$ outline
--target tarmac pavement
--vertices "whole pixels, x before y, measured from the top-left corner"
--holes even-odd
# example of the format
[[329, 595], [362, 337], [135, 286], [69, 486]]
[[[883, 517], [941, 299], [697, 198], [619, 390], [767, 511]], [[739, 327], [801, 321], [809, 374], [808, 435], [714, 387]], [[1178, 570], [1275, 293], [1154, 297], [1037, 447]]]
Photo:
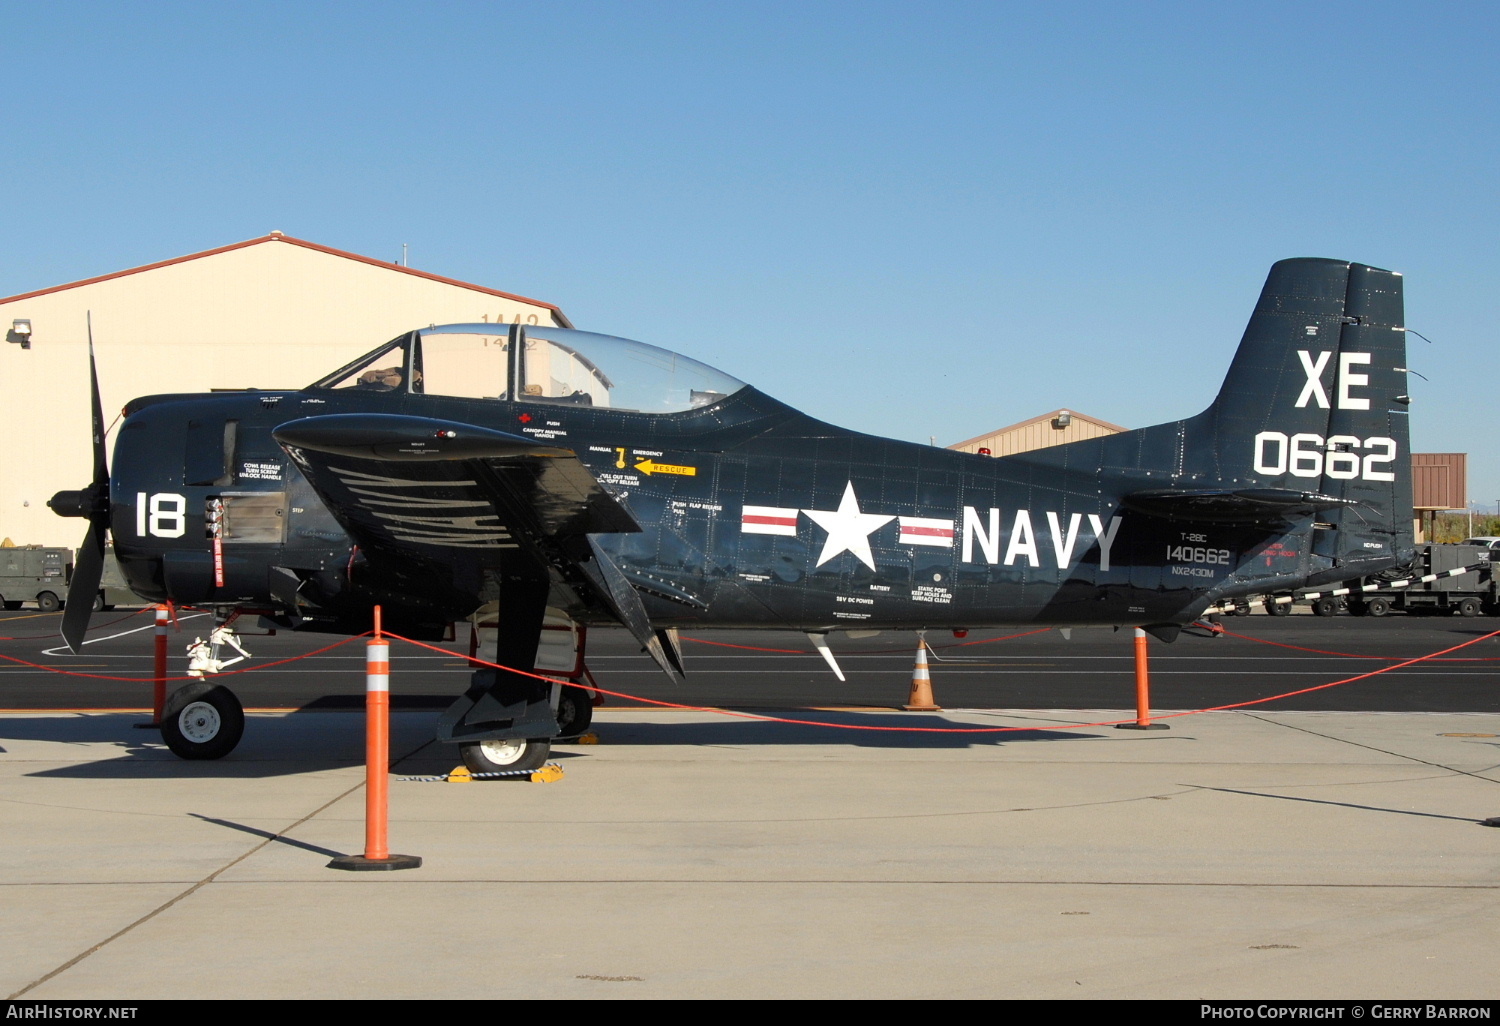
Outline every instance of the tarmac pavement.
[[433, 711], [394, 714], [390, 850], [422, 856], [422, 868], [382, 874], [328, 870], [329, 858], [363, 850], [363, 718], [343, 711], [251, 715], [242, 745], [222, 762], [180, 762], [131, 713], [16, 713], [0, 716], [0, 817], [6, 854], [0, 880], [0, 992], [19, 999], [284, 998], [1159, 998], [1494, 999], [1500, 989], [1500, 832], [1481, 823], [1500, 814], [1500, 718], [1488, 713], [1225, 712], [1170, 719], [1171, 730], [1055, 729], [1065, 724], [1126, 718], [1128, 713], [801, 711], [788, 715], [851, 725], [1030, 727], [1025, 733], [974, 734], [844, 731], [685, 712], [603, 708], [595, 718], [601, 744], [554, 749], [567, 775], [557, 783], [400, 781], [453, 768], [456, 751], [432, 742]]

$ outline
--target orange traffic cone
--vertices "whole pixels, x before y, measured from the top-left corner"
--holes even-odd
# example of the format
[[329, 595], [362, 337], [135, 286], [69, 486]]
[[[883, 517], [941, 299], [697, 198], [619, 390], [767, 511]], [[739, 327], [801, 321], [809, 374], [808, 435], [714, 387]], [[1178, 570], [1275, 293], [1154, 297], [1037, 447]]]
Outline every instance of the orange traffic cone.
[[940, 707], [934, 702], [927, 659], [927, 649], [925, 641], [925, 632], [919, 632], [919, 645], [916, 653], [911, 690], [908, 703], [902, 708], [909, 711], [939, 711]]

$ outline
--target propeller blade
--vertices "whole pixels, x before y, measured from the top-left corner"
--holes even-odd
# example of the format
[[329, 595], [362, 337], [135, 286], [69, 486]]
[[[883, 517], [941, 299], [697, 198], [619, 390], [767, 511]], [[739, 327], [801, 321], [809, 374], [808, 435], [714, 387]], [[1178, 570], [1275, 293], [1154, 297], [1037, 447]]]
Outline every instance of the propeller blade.
[[72, 652], [76, 654], [80, 651], [102, 578], [105, 552], [105, 526], [101, 525], [100, 518], [91, 518], [90, 527], [78, 552], [68, 590], [61, 626], [61, 634]]
[[102, 485], [107, 489], [109, 481], [105, 440], [105, 428], [98, 382], [92, 335], [91, 310], [88, 315], [89, 360], [92, 412], [92, 435], [94, 466], [92, 482], [96, 487]]
[[[105, 440], [105, 431], [92, 334], [91, 311], [87, 314], [91, 400], [93, 475], [89, 487], [78, 493], [60, 493], [48, 504], [62, 515], [81, 515], [89, 518], [89, 529], [77, 554], [68, 589], [61, 633], [70, 650], [76, 654], [81, 649], [102, 578], [107, 536], [110, 525], [109, 495], [110, 483]], [[63, 497], [69, 500], [60, 509], [57, 504]]]

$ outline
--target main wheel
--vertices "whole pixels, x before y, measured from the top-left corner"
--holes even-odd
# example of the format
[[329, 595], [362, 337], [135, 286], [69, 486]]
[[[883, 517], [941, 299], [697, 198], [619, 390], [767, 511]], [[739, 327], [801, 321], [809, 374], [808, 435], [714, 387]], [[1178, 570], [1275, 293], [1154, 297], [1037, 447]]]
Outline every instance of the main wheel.
[[204, 681], [183, 686], [169, 696], [162, 714], [161, 729], [163, 739], [172, 752], [182, 758], [193, 760], [217, 759], [226, 755], [236, 747], [244, 732], [244, 716], [242, 706], [234, 694], [226, 687]]
[[560, 737], [576, 737], [584, 733], [591, 724], [593, 707], [589, 694], [585, 689], [571, 685], [564, 685], [561, 690], [557, 711], [557, 718]]
[[98, 593], [94, 598], [92, 606], [92, 610], [96, 612], [103, 611], [105, 607], [104, 597], [102, 593]]
[[490, 740], [461, 746], [461, 756], [464, 763], [472, 773], [481, 773], [514, 770], [533, 770], [542, 766], [550, 753], [550, 742], [546, 739], [508, 739], [504, 740]]
[[1391, 605], [1388, 599], [1381, 597], [1371, 597], [1365, 603], [1366, 615], [1374, 617], [1382, 617], [1388, 615], [1391, 610]]
[[62, 602], [56, 594], [50, 591], [43, 591], [36, 596], [37, 607], [40, 611], [49, 613], [59, 610], [62, 606]]
[[1331, 617], [1337, 615], [1339, 611], [1339, 603], [1337, 599], [1332, 597], [1324, 597], [1314, 601], [1313, 606], [1313, 611], [1315, 615], [1326, 617]]
[[1473, 617], [1478, 616], [1481, 610], [1481, 601], [1477, 598], [1473, 597], [1469, 597], [1461, 600], [1455, 607], [1458, 615], [1466, 617]]
[[1292, 603], [1288, 602], [1284, 603], [1278, 603], [1268, 597], [1266, 605], [1266, 611], [1269, 615], [1278, 616], [1283, 616], [1290, 615], [1292, 611]]

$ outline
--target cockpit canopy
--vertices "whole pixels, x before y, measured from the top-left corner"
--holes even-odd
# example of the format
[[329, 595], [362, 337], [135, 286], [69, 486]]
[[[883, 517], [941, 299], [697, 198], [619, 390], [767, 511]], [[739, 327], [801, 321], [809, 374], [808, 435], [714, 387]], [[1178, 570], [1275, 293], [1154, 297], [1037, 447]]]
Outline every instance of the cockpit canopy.
[[585, 406], [658, 414], [676, 413], [709, 405], [746, 386], [743, 382], [696, 361], [656, 347], [622, 338], [568, 329], [522, 325], [466, 324], [432, 327], [402, 335], [311, 385], [310, 389], [363, 390]]

